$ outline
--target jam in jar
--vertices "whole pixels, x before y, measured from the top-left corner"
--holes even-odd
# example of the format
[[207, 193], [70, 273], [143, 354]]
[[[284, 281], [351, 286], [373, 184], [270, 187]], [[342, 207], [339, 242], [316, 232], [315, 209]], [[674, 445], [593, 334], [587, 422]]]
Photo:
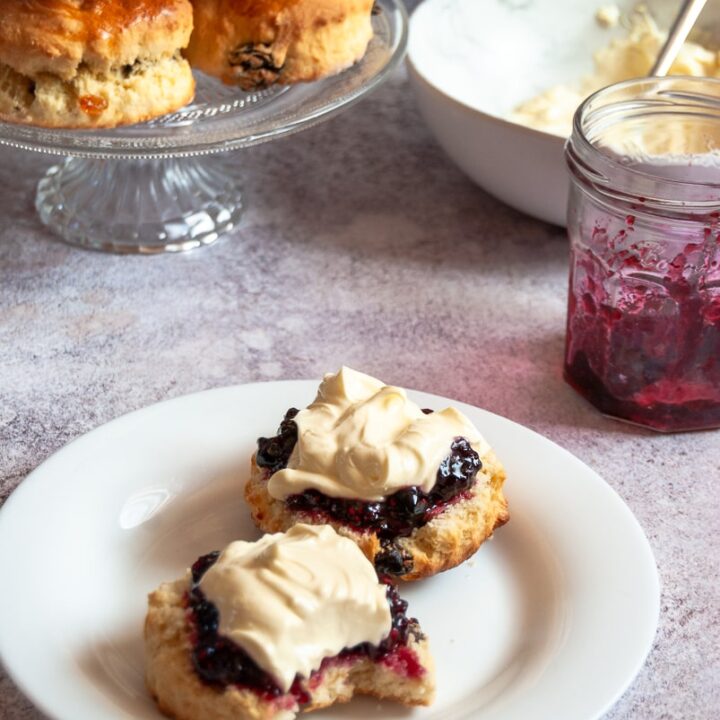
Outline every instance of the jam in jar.
[[565, 380], [604, 414], [665, 432], [720, 427], [720, 79], [670, 77], [632, 80], [605, 88], [586, 100], [576, 113], [573, 133], [565, 148], [572, 179], [568, 211], [571, 263], [565, 358]]

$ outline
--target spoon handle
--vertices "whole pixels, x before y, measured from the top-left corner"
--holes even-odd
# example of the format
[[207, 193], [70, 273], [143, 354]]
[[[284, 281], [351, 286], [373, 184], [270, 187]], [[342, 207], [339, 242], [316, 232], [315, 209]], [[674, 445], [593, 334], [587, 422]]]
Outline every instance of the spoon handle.
[[649, 74], [651, 76], [666, 76], [680, 49], [701, 12], [707, 0], [684, 0], [683, 4], [669, 31], [667, 39], [658, 56]]

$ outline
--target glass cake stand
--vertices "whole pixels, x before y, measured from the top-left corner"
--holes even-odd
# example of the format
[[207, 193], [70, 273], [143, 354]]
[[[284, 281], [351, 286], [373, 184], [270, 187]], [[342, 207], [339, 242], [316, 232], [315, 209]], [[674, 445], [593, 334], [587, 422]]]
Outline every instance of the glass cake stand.
[[145, 254], [182, 251], [209, 244], [237, 224], [243, 208], [240, 190], [241, 156], [209, 157], [218, 153], [239, 149], [293, 133], [332, 117], [377, 87], [400, 62], [406, 47], [408, 20], [401, 0], [377, 0], [373, 16], [374, 36], [362, 61], [338, 75], [319, 81], [246, 93], [198, 73], [195, 102], [178, 111], [147, 123], [108, 130], [53, 130], [0, 122], [0, 144], [65, 157], [63, 161], [51, 167], [39, 182], [35, 204], [42, 222], [69, 243], [104, 251]]

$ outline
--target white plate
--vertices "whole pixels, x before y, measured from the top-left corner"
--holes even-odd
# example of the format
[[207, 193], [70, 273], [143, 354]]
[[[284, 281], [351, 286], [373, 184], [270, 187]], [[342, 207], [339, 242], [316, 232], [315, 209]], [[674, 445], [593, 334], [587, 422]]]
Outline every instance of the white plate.
[[[214, 390], [162, 403], [120, 418], [80, 438], [48, 460], [21, 484], [0, 513], [0, 657], [21, 689], [48, 715], [59, 720], [158, 720], [160, 716], [144, 690], [141, 636], [146, 594], [163, 580], [175, 578], [199, 555], [235, 539], [257, 537], [240, 492], [256, 436], [272, 434], [287, 407], [305, 405], [313, 398], [316, 382], [298, 381], [248, 385]], [[479, 409], [456, 403], [479, 427], [507, 465], [511, 520], [475, 557], [457, 569], [402, 590], [430, 637], [438, 669], [438, 696], [433, 708], [412, 711], [363, 699], [319, 714], [324, 720], [367, 717], [441, 719], [476, 718], [582, 720], [599, 717], [621, 695], [643, 663], [654, 636], [659, 610], [658, 577], [649, 544], [628, 508], [597, 474], [564, 450], [526, 428]], [[410, 393], [421, 406], [442, 407], [449, 401], [422, 393]]]

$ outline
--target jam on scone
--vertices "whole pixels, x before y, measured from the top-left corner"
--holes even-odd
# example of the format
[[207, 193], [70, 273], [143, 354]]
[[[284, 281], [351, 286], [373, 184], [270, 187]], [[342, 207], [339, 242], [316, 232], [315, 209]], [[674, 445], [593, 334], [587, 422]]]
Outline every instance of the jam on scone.
[[386, 385], [372, 377], [343, 367], [338, 373], [325, 376], [314, 402], [305, 410], [288, 409], [275, 437], [260, 438], [245, 493], [257, 526], [269, 532], [281, 531], [297, 522], [328, 523], [357, 543], [382, 575], [411, 580], [427, 576], [457, 565], [476, 551], [485, 539], [508, 519], [507, 504], [501, 490], [505, 475], [501, 464], [470, 420], [453, 407], [434, 412], [412, 403], [403, 389]]
[[394, 586], [379, 581], [372, 566], [354, 543], [338, 534], [329, 526], [296, 525], [284, 534], [267, 535], [256, 542], [232, 542], [225, 550], [200, 557], [183, 580], [165, 584], [150, 595], [146, 624], [147, 682], [162, 711], [180, 720], [213, 720], [219, 718], [291, 720], [297, 711], [315, 709], [349, 699], [354, 693], [369, 694], [411, 705], [429, 705], [434, 693], [434, 672], [426, 641], [416, 620], [406, 616], [407, 605]]

